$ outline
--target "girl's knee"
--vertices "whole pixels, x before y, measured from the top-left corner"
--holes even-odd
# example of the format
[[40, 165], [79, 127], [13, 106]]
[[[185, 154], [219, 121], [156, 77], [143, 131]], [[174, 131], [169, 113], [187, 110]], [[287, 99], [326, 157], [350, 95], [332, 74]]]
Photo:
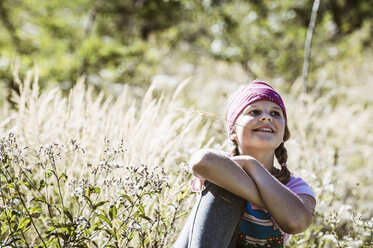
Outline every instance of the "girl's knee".
[[245, 207], [247, 202], [243, 199], [236, 195], [216, 185], [210, 182], [205, 182], [204, 189], [203, 187], [202, 194], [202, 198], [205, 197], [214, 199], [216, 201], [224, 203], [228, 205], [231, 205], [244, 208]]

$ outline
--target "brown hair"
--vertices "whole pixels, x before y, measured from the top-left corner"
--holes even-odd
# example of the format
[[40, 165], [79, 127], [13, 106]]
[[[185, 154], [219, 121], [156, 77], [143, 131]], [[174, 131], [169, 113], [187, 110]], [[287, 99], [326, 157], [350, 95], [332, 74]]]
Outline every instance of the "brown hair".
[[[280, 146], [275, 149], [275, 155], [280, 165], [286, 163], [288, 158], [287, 151], [287, 150], [284, 145], [284, 142], [288, 140], [290, 137], [290, 132], [288, 128], [287, 123], [285, 123], [284, 141], [280, 144]], [[291, 173], [288, 169], [287, 166], [281, 166], [281, 170], [279, 170], [275, 173], [272, 175], [275, 177], [282, 183], [285, 185], [289, 182], [291, 177]], [[231, 154], [232, 156], [236, 156], [240, 155], [239, 149], [237, 144], [235, 140], [232, 140], [234, 147], [234, 149]]]

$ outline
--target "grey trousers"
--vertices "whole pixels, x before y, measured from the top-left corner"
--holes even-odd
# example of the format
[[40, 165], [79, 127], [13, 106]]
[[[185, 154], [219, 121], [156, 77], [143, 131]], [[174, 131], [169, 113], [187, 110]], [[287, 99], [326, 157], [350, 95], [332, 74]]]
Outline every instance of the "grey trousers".
[[247, 204], [247, 201], [220, 187], [207, 181], [202, 192], [202, 196], [195, 204], [176, 242], [174, 243], [173, 248], [231, 248], [235, 247], [238, 236], [238, 232], [241, 220]]

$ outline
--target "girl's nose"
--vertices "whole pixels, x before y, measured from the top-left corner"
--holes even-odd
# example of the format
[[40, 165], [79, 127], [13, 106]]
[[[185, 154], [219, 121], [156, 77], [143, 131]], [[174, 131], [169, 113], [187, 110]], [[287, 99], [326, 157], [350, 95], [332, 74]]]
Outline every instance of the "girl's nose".
[[267, 114], [263, 114], [260, 118], [260, 121], [263, 121], [261, 122], [266, 121], [272, 121], [272, 120], [271, 116]]

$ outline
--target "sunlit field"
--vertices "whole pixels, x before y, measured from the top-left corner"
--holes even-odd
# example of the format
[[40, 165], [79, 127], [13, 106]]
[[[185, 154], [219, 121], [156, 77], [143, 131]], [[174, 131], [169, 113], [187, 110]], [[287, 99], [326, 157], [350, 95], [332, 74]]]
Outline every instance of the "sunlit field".
[[[82, 77], [66, 97], [59, 88], [38, 91], [38, 72], [32, 71], [23, 78], [15, 78], [20, 88], [20, 95], [14, 93], [12, 98], [13, 106], [5, 100], [1, 104], [0, 120], [0, 167], [1, 224], [0, 247], [170, 247], [176, 238], [193, 203], [195, 196], [191, 191], [192, 176], [188, 168], [188, 161], [192, 153], [204, 146], [220, 150], [228, 150], [229, 146], [225, 140], [223, 115], [226, 98], [245, 78], [238, 69], [225, 64], [215, 64], [219, 71], [216, 75], [209, 66], [200, 69], [204, 72], [192, 77], [176, 78], [170, 83], [161, 78], [154, 82], [142, 97], [132, 88], [125, 86], [118, 88], [116, 96], [96, 92]], [[352, 60], [327, 66], [314, 74], [316, 85], [309, 94], [302, 93], [302, 80], [297, 80], [290, 88], [280, 79], [266, 79], [281, 93], [287, 106], [289, 125], [292, 137], [286, 144], [289, 156], [288, 166], [295, 176], [301, 176], [310, 184], [317, 196], [317, 210], [314, 223], [306, 232], [293, 236], [287, 247], [373, 247], [372, 220], [373, 196], [371, 179], [373, 175], [373, 97], [373, 59], [368, 54], [364, 60]]]

